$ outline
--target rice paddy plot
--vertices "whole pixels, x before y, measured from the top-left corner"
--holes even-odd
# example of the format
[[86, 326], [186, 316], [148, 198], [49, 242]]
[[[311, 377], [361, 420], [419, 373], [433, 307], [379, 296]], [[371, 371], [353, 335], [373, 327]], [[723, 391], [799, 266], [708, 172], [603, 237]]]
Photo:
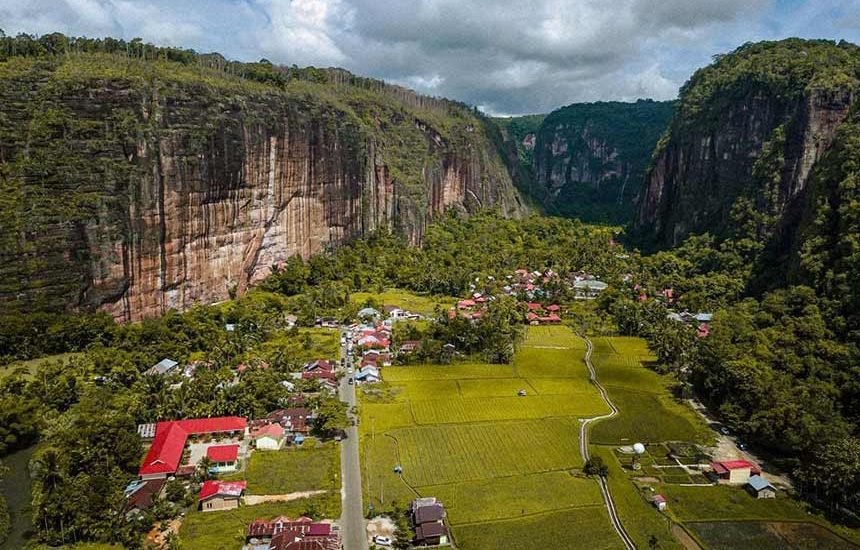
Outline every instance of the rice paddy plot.
[[587, 379], [581, 378], [529, 378], [528, 382], [536, 391], [539, 395], [567, 395], [597, 393], [596, 389]]
[[572, 418], [555, 418], [546, 420], [503, 422], [488, 424], [455, 424], [444, 426], [426, 426], [396, 430], [390, 433], [397, 439], [404, 478], [414, 486], [432, 485], [581, 467], [582, 462], [578, 452], [578, 436], [579, 420]]
[[[398, 401], [406, 400], [437, 399], [447, 396], [454, 396], [458, 395], [460, 388], [456, 379], [440, 379], [438, 380], [421, 380], [401, 381], [394, 383], [391, 387], [392, 393]], [[397, 367], [386, 367], [382, 376], [387, 376], [392, 368]]]
[[404, 509], [416, 495], [393, 470], [400, 462], [398, 457], [397, 444], [393, 438], [383, 435], [377, 434], [373, 437], [366, 437], [362, 439], [360, 452], [363, 463], [362, 476], [365, 504], [372, 504], [378, 509], [385, 509], [393, 502], [397, 502]]
[[796, 522], [757, 522], [753, 521], [731, 522], [719, 521], [721, 522], [698, 522], [686, 524], [711, 550], [731, 550], [742, 547], [760, 550], [783, 550], [787, 548], [799, 550], [844, 550], [860, 548], [852, 543], [816, 524]]
[[576, 349], [585, 351], [586, 347], [584, 340], [579, 337], [569, 328], [565, 326], [558, 325], [556, 326], [532, 326], [528, 328], [523, 346], [528, 347], [535, 346], [558, 347]]
[[361, 429], [363, 433], [368, 433], [372, 431], [380, 433], [397, 428], [408, 427], [414, 425], [414, 421], [409, 403], [399, 402], [397, 403], [367, 403], [360, 406]]
[[514, 377], [512, 365], [498, 365], [475, 363], [456, 363], [449, 365], [435, 365], [431, 364], [423, 365], [386, 367], [384, 371], [384, 377], [386, 381], [393, 383], [405, 381], [444, 380], [468, 379], [473, 378], [510, 378]]
[[658, 393], [666, 392], [666, 379], [648, 369], [643, 365], [639, 356], [633, 356], [610, 354], [594, 354], [591, 359], [601, 383], [606, 387], [616, 387]]
[[[462, 397], [504, 397], [517, 396], [520, 390], [525, 390], [527, 394], [533, 394], [537, 392], [527, 381], [521, 378], [512, 378], [508, 379], [490, 379], [486, 380], [476, 379], [466, 379], [457, 381], [459, 388], [459, 392]], [[435, 397], [440, 398], [446, 394], [437, 393]]]
[[570, 349], [551, 349], [522, 347], [515, 355], [513, 363], [518, 375], [529, 378], [540, 377], [547, 377], [558, 378], [569, 377], [587, 379], [587, 370], [584, 360], [584, 352]]
[[520, 397], [502, 397], [456, 398], [416, 401], [411, 402], [414, 417], [417, 424], [422, 425], [479, 422], [573, 416], [594, 416], [607, 410], [596, 391], [590, 394], [577, 394], [576, 399], [568, 395], [547, 395]]
[[615, 550], [624, 548], [621, 540], [612, 528], [605, 508], [601, 506], [576, 508], [517, 519], [457, 526], [454, 532], [456, 545], [463, 550], [550, 550]]
[[454, 525], [512, 518], [568, 508], [602, 505], [602, 500], [598, 484], [592, 479], [572, 476], [569, 472], [550, 472], [537, 474], [490, 479], [417, 488], [422, 495], [437, 497], [445, 504], [449, 522]]
[[679, 404], [671, 402], [669, 398], [648, 393], [617, 388], [608, 388], [610, 397], [621, 412], [616, 417], [598, 422], [591, 430], [591, 441], [597, 444], [609, 444], [630, 443], [637, 441], [648, 443], [670, 441], [696, 441], [708, 439], [710, 433], [707, 427], [690, 410]]

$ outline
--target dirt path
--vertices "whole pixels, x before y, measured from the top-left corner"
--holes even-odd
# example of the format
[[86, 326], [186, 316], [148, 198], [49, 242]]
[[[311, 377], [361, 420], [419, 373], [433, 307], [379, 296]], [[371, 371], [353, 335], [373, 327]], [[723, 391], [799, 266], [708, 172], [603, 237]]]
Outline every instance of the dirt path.
[[[593, 352], [593, 343], [585, 336], [579, 335], [587, 344], [585, 359], [586, 365], [589, 371], [590, 379], [600, 393], [602, 398], [612, 411], [608, 414], [589, 418], [581, 419], [580, 436], [580, 451], [584, 461], [589, 460], [588, 443], [588, 426], [593, 422], [614, 417], [619, 411], [609, 398], [605, 388], [600, 384], [591, 360], [591, 356]], [[603, 477], [597, 477], [605, 505], [609, 514], [612, 525], [628, 550], [636, 550], [636, 546], [625, 530], [617, 513], [608, 485]]]
[[270, 502], [286, 502], [302, 498], [310, 497], [326, 493], [326, 490], [313, 490], [315, 491], [294, 492], [294, 493], [274, 495], [246, 495], [243, 502], [247, 505], [255, 505]]

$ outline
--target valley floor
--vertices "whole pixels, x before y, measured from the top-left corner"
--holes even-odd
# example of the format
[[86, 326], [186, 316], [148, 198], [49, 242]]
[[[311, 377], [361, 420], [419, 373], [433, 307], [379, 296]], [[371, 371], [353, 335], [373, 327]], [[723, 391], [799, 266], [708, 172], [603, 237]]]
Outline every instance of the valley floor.
[[[465, 550], [555, 548], [624, 548], [623, 543], [612, 528], [596, 481], [584, 475], [579, 450], [579, 419], [609, 413], [596, 388], [589, 381], [584, 359], [586, 344], [567, 327], [531, 327], [511, 365], [472, 364], [395, 366], [384, 369], [385, 384], [362, 387], [360, 403], [361, 456], [365, 501], [381, 511], [406, 506], [415, 496], [435, 496], [445, 504], [455, 545]], [[590, 429], [590, 454], [601, 457], [609, 468], [608, 484], [623, 526], [639, 548], [649, 548], [654, 541], [662, 549], [733, 548], [750, 539], [761, 542], [758, 547], [847, 548], [858, 535], [810, 514], [785, 490], [774, 500], [757, 500], [738, 486], [712, 486], [699, 469], [682, 467], [667, 457], [671, 447], [677, 453], [690, 448], [689, 463], [701, 460], [692, 449], [710, 449], [716, 435], [693, 410], [672, 398], [665, 379], [644, 366], [653, 359], [642, 339], [618, 337], [594, 337], [593, 365], [610, 398], [621, 411], [616, 417], [595, 423]], [[621, 451], [635, 442], [647, 444], [640, 471], [630, 469], [631, 456]], [[668, 510], [659, 513], [650, 501], [656, 493], [667, 497]], [[394, 472], [399, 464], [403, 475]]]

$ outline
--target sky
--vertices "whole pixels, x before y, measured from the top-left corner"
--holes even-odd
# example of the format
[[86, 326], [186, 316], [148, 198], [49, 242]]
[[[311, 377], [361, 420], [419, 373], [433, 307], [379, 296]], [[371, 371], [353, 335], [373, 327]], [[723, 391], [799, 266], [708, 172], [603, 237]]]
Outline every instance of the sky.
[[430, 95], [458, 99], [495, 115], [543, 113], [574, 102], [606, 100], [633, 101], [639, 98], [672, 99], [695, 69], [708, 64], [714, 54], [727, 52], [746, 42], [791, 37], [843, 39], [860, 44], [860, 0], [281, 0], [0, 0], [0, 26], [7, 34], [60, 32], [74, 36], [140, 38], [152, 43], [190, 48], [203, 52], [217, 51], [234, 60], [255, 61], [265, 57], [274, 63], [342, 67], [361, 75], [384, 79]]

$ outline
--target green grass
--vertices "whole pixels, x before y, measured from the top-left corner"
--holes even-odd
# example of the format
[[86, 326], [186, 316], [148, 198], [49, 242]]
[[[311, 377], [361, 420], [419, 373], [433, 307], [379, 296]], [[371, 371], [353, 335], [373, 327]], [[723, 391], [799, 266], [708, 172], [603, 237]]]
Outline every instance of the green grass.
[[366, 437], [362, 439], [361, 449], [360, 453], [364, 468], [362, 472], [362, 481], [365, 491], [365, 505], [372, 504], [378, 509], [384, 510], [389, 508], [393, 501], [404, 507], [417, 496], [400, 478], [394, 471], [394, 467], [400, 462], [397, 452], [397, 444], [393, 438], [378, 434], [374, 437]]
[[43, 363], [59, 361], [64, 364], [68, 363], [72, 359], [85, 354], [78, 352], [70, 352], [37, 358], [25, 361], [16, 361], [4, 366], [0, 366], [0, 380], [17, 373], [21, 374], [25, 377], [31, 377]]
[[673, 514], [682, 521], [704, 521], [737, 519], [741, 520], [808, 520], [809, 516], [797, 501], [780, 491], [775, 499], [757, 499], [751, 495], [741, 486], [733, 486], [721, 485], [705, 487], [685, 487], [674, 485], [658, 485], [654, 487], [666, 497]]
[[[473, 379], [466, 379], [457, 381], [459, 392], [462, 397], [506, 397], [517, 396], [519, 389], [525, 389], [528, 395], [534, 395], [536, 391], [528, 382], [521, 378], [511, 378], [509, 379], [493, 379], [489, 380]], [[440, 398], [438, 393], [435, 398]]]
[[508, 397], [454, 398], [449, 399], [412, 401], [412, 410], [417, 424], [424, 425], [482, 422], [524, 419], [535, 419], [565, 416], [594, 416], [610, 411], [596, 393], [587, 394], [583, 393], [576, 396], [563, 395]]
[[365, 403], [360, 405], [360, 412], [361, 418], [360, 429], [362, 433], [383, 433], [393, 429], [413, 426], [414, 422], [411, 408], [408, 402], [398, 402], [396, 403]]
[[585, 342], [574, 333], [567, 327], [559, 325], [553, 326], [541, 326], [529, 327], [522, 347], [541, 346], [545, 346], [549, 347], [553, 346], [570, 348], [584, 351], [586, 348]]
[[[426, 399], [439, 399], [447, 397], [455, 397], [459, 395], [460, 391], [459, 381], [455, 379], [441, 379], [437, 380], [423, 380], [399, 381], [391, 385], [392, 392], [397, 400], [406, 401]], [[387, 378], [392, 369], [398, 369], [401, 367], [386, 367], [384, 374]]]
[[380, 306], [387, 305], [397, 306], [404, 310], [425, 315], [433, 315], [437, 306], [447, 309], [453, 305], [457, 299], [445, 296], [428, 296], [418, 295], [409, 291], [394, 289], [390, 289], [380, 293], [357, 292], [350, 295], [350, 302], [354, 304], [361, 305], [371, 298], [375, 300]]
[[711, 436], [707, 427], [689, 408], [671, 401], [670, 397], [649, 393], [612, 388], [608, 388], [610, 398], [621, 412], [616, 417], [598, 422], [592, 429], [590, 440], [597, 444], [612, 444], [640, 442], [647, 443], [669, 441], [708, 441]]
[[275, 495], [302, 491], [323, 490], [334, 490], [339, 488], [340, 472], [339, 449], [334, 443], [328, 443], [318, 447], [307, 446], [300, 448], [291, 448], [278, 451], [255, 451], [252, 455], [245, 471], [231, 475], [229, 479], [244, 479], [248, 481], [247, 493], [257, 495]]
[[340, 516], [340, 505], [341, 499], [339, 493], [329, 493], [320, 496], [287, 502], [269, 503], [252, 506], [243, 506], [235, 510], [211, 512], [191, 511], [184, 519], [179, 534], [182, 547], [197, 550], [228, 550], [241, 547], [244, 542], [248, 525], [257, 518], [269, 519], [281, 515], [296, 517], [304, 515], [318, 519], [326, 518], [335, 519]]
[[594, 354], [591, 359], [602, 385], [608, 388], [617, 388], [650, 392], [655, 393], [662, 393], [666, 392], [667, 379], [653, 371], [643, 367], [641, 356], [634, 356], [610, 354]]
[[406, 366], [394, 366], [385, 368], [384, 376], [387, 382], [392, 383], [407, 381], [447, 380], [483, 378], [511, 378], [515, 376], [511, 365], [496, 365], [473, 363], [457, 363], [450, 365], [428, 365]]
[[[280, 331], [273, 334], [268, 339], [252, 351], [254, 356], [270, 357], [276, 355], [282, 355], [297, 363], [303, 363], [317, 359], [337, 359], [339, 355], [339, 333], [338, 329], [318, 328], [301, 328], [297, 336], [285, 331]], [[310, 337], [311, 346], [306, 345], [306, 337]]]
[[454, 533], [457, 546], [463, 550], [540, 550], [582, 548], [593, 550], [612, 550], [625, 548], [620, 539], [610, 526], [607, 511], [601, 506], [582, 508], [576, 508], [517, 519], [457, 526]]
[[563, 395], [568, 396], [582, 394], [597, 394], [594, 386], [587, 381], [580, 378], [529, 378], [528, 382], [536, 391], [539, 395]]
[[645, 500], [637, 488], [630, 480], [627, 472], [615, 456], [610, 447], [591, 446], [589, 450], [593, 456], [601, 456], [609, 469], [609, 475], [607, 480], [619, 516], [628, 534], [636, 543], [639, 548], [648, 548], [648, 540], [652, 535], [657, 537], [663, 550], [676, 549], [680, 550], [684, 548], [671, 534], [669, 522], [649, 503]]
[[445, 504], [449, 522], [455, 525], [490, 521], [523, 515], [531, 515], [566, 508], [603, 505], [598, 485], [591, 479], [573, 476], [567, 472], [549, 472], [537, 474], [489, 479], [444, 485], [420, 487], [419, 492], [424, 496], [435, 496]]
[[531, 378], [545, 377], [554, 378], [573, 378], [581, 380], [583, 384], [588, 384], [588, 373], [584, 361], [584, 351], [567, 349], [553, 349], [529, 347], [524, 347], [515, 354], [513, 363], [519, 376]]
[[484, 424], [457, 424], [445, 426], [430, 426], [395, 430], [390, 434], [397, 439], [405, 478], [414, 486], [430, 485], [580, 467], [582, 462], [578, 452], [578, 420], [570, 418], [558, 418], [549, 420], [488, 423]]
[[800, 550], [846, 550], [857, 546], [816, 524], [793, 522], [761, 522], [751, 521], [729, 522], [713, 522], [689, 523], [688, 527], [712, 550], [731, 550], [742, 546], [759, 550], [782, 550], [789, 548]]

